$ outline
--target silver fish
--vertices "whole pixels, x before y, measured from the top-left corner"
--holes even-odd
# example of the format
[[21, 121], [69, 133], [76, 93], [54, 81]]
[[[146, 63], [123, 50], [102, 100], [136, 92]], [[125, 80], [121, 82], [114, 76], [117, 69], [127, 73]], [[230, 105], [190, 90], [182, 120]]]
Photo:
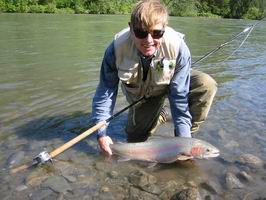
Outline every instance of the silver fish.
[[127, 160], [135, 160], [146, 161], [156, 163], [170, 163], [174, 162], [178, 160], [185, 160], [195, 158], [201, 159], [205, 159], [219, 156], [219, 150], [208, 142], [198, 139], [193, 138], [177, 137], [170, 137], [172, 138], [166, 137], [168, 138], [156, 138], [150, 139], [144, 142], [134, 143], [115, 143], [110, 146], [113, 153]]

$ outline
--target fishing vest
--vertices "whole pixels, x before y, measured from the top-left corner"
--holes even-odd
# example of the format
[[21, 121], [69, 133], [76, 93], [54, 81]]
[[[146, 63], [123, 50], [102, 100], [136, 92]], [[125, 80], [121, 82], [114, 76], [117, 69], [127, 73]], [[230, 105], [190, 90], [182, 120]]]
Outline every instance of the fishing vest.
[[176, 65], [176, 59], [178, 55], [179, 51], [180, 43], [184, 36], [183, 34], [177, 32], [170, 27], [166, 27], [165, 32], [161, 40], [161, 44], [159, 48], [155, 54], [152, 60], [148, 71], [146, 80], [143, 82], [143, 71], [141, 59], [130, 32], [130, 28], [127, 28], [115, 35], [114, 41], [114, 45], [116, 61], [116, 65], [118, 72], [119, 79], [121, 80], [121, 86], [122, 90], [126, 97], [129, 102], [133, 102], [144, 96], [147, 97], [161, 95], [165, 94], [172, 78], [173, 77]]

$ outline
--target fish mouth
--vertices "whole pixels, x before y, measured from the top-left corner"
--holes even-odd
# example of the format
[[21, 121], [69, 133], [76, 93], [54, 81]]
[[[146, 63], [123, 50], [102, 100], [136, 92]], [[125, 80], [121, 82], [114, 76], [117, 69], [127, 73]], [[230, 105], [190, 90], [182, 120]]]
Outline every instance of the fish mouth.
[[204, 158], [209, 158], [218, 157], [220, 155], [220, 151], [218, 149], [217, 151], [209, 152], [208, 154], [204, 155]]

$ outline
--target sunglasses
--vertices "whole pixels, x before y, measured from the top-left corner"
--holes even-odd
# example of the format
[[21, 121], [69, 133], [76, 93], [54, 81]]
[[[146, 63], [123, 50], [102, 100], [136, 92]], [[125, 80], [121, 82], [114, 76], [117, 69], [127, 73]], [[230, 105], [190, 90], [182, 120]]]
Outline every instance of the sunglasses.
[[150, 33], [153, 39], [159, 39], [163, 36], [165, 31], [164, 29], [158, 30], [147, 31], [140, 28], [133, 28], [134, 33], [137, 38], [142, 39], [146, 38], [148, 35]]

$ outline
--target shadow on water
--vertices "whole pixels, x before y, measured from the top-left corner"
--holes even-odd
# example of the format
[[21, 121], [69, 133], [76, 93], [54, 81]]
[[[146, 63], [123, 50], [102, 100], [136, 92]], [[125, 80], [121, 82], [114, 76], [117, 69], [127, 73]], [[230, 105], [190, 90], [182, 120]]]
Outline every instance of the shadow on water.
[[[34, 119], [16, 128], [15, 131], [18, 137], [18, 138], [22, 138], [27, 140], [30, 145], [38, 143], [40, 148], [46, 148], [46, 146], [40, 147], [44, 144], [48, 146], [53, 146], [54, 149], [60, 146], [81, 134], [95, 125], [92, 121], [90, 117], [91, 113], [87, 113], [79, 111], [69, 115], [46, 116], [39, 118]], [[108, 134], [115, 140], [125, 140], [125, 136], [123, 133], [123, 127], [126, 121], [126, 114], [122, 114], [111, 122], [108, 128]], [[97, 145], [97, 138], [96, 133], [92, 133], [91, 135], [71, 147], [78, 151], [88, 153], [94, 153], [98, 152]]]

